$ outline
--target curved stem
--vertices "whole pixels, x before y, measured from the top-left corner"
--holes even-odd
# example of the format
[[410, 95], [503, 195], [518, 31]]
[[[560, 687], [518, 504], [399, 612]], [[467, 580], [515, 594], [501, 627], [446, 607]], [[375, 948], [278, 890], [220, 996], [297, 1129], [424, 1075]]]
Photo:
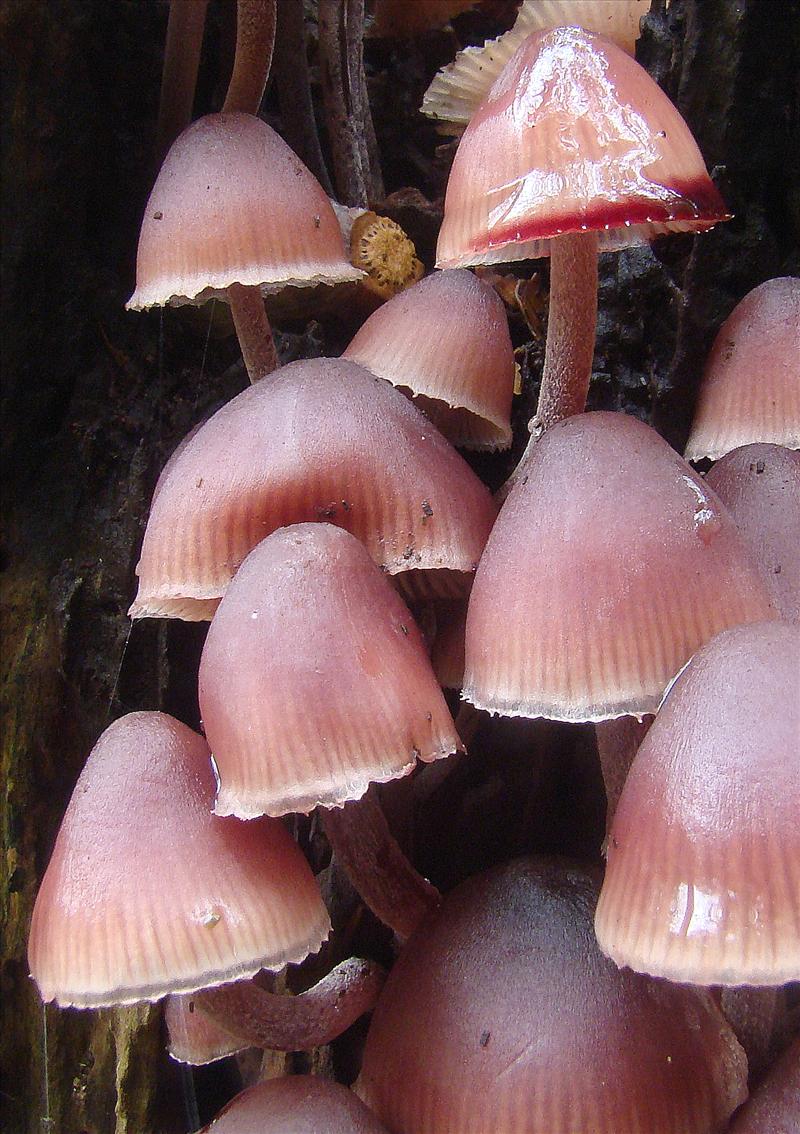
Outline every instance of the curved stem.
[[234, 67], [222, 111], [230, 112], [237, 111], [255, 115], [258, 111], [269, 75], [275, 39], [276, 0], [237, 0], [237, 28]]
[[333, 190], [320, 146], [311, 94], [306, 42], [303, 0], [281, 0], [273, 66], [281, 113], [282, 132], [287, 142], [321, 184], [328, 196], [332, 196]]
[[255, 383], [276, 369], [279, 363], [270, 324], [259, 288], [233, 283], [227, 290], [229, 303], [241, 350], [251, 384]]
[[190, 123], [204, 32], [208, 0], [171, 0], [166, 38], [156, 137], [156, 159], [159, 167], [173, 142]]
[[335, 1039], [363, 1014], [373, 1008], [385, 979], [385, 971], [374, 962], [353, 957], [338, 966], [314, 987], [296, 996], [284, 996], [268, 992], [249, 981], [237, 982], [197, 993], [193, 998], [196, 1007], [227, 1032], [242, 1039], [249, 1046], [285, 1051], [309, 1050]]
[[401, 940], [407, 939], [425, 916], [440, 905], [440, 892], [416, 871], [392, 836], [373, 787], [361, 799], [350, 803], [341, 808], [322, 811], [324, 828], [335, 855], [364, 902], [378, 918], [391, 928]]

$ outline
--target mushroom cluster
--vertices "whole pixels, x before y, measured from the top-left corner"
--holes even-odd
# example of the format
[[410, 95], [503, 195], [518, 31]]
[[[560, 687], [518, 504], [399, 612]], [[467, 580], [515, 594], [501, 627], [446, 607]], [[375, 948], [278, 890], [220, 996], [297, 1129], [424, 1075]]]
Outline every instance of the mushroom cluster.
[[[800, 979], [800, 716], [800, 456], [800, 282], [789, 278], [765, 282], [732, 313], [711, 353], [685, 460], [652, 427], [625, 413], [584, 412], [594, 353], [598, 255], [674, 232], [703, 233], [729, 214], [685, 122], [631, 53], [642, 3], [576, 4], [573, 14], [534, 28], [528, 0], [510, 37], [454, 63], [446, 87], [490, 64], [491, 80], [469, 110], [448, 183], [434, 272], [425, 277], [412, 247], [404, 291], [380, 294], [340, 358], [304, 358], [281, 366], [263, 300], [278, 290], [358, 282], [335, 206], [315, 176], [258, 112], [284, 10], [272, 0], [239, 0], [235, 68], [223, 110], [192, 123], [169, 146], [144, 213], [131, 308], [227, 301], [251, 384], [185, 436], [160, 474], [146, 525], [130, 617], [210, 622], [195, 675], [203, 735], [160, 711], [127, 713], [100, 736], [77, 783], [35, 904], [28, 965], [44, 1002], [88, 1009], [165, 999], [172, 1057], [193, 1065], [250, 1047], [294, 1053], [330, 1044], [374, 1008], [359, 1065], [341, 1074], [354, 1091], [312, 1075], [250, 1084], [207, 1129], [438, 1134], [488, 1130], [522, 1134], [715, 1134], [748, 1096], [748, 1067], [767, 1066], [799, 1025], [784, 986]], [[419, 813], [419, 798], [453, 791], [468, 746], [493, 717], [562, 722], [561, 737], [597, 734], [609, 806], [605, 862], [575, 862], [564, 854], [514, 857], [442, 894], [428, 877], [391, 805]], [[478, 472], [511, 442], [517, 366], [503, 300], [471, 267], [550, 257], [550, 310], [541, 391], [521, 461], [495, 498]], [[341, 80], [363, 113], [362, 3], [342, 0]], [[753, 340], [764, 322], [777, 349], [754, 383]], [[343, 124], [329, 143], [351, 174], [362, 159]], [[376, 4], [373, 33], [391, 37], [404, 5]], [[347, 918], [322, 876], [346, 872]], [[366, 957], [348, 955], [360, 920], [373, 930]], [[186, 49], [196, 57], [205, 5], [197, 4]], [[600, 34], [610, 16], [618, 18], [625, 49]], [[729, 454], [704, 477], [686, 462]], [[320, 4], [320, 35], [330, 36], [331, 4]], [[178, 113], [163, 111], [162, 143]]]

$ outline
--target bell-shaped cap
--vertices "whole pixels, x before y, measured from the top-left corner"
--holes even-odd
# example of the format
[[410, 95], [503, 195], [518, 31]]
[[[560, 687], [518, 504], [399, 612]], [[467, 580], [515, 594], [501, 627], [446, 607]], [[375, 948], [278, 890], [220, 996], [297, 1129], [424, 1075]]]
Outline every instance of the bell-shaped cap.
[[754, 444], [731, 450], [706, 473], [706, 481], [725, 504], [760, 571], [774, 607], [784, 621], [800, 623], [800, 453], [778, 445]]
[[765, 588], [727, 511], [699, 475], [650, 427], [624, 414], [597, 412], [573, 416], [550, 428], [533, 448], [523, 473], [503, 506], [476, 573], [467, 616], [464, 696], [479, 708], [503, 714], [581, 721], [654, 712], [669, 681], [703, 642], [728, 626], [775, 617]]
[[459, 145], [448, 181], [444, 217], [437, 249], [437, 266], [449, 268], [548, 256], [550, 238], [593, 229], [599, 232], [601, 251], [642, 243], [669, 231], [703, 231], [729, 215], [705, 168], [702, 156], [679, 112], [645, 71], [617, 45], [577, 27], [560, 27], [529, 36], [516, 52], [469, 123]]
[[736, 627], [716, 637], [699, 651], [676, 680], [636, 756], [622, 792], [608, 842], [608, 867], [595, 920], [601, 948], [620, 965], [682, 982], [730, 985], [776, 985], [800, 979], [800, 763], [797, 746], [800, 735], [800, 627], [778, 622]]
[[31, 973], [45, 1001], [56, 1000], [61, 1006], [95, 1007], [156, 1000], [172, 992], [187, 992], [247, 977], [264, 967], [278, 969], [317, 950], [330, 932], [329, 919], [310, 868], [284, 827], [272, 819], [246, 824], [212, 815], [215, 781], [208, 746], [202, 738], [171, 717], [158, 712], [136, 712], [113, 722], [95, 745], [78, 780], [35, 903], [28, 952]]
[[415, 1134], [497, 1131], [506, 1134], [635, 1134], [710, 1134], [722, 1130], [733, 1109], [746, 1097], [746, 1059], [730, 1028], [708, 994], [619, 971], [600, 954], [591, 928], [597, 883], [583, 869], [558, 862], [521, 860], [498, 867], [457, 887], [445, 898], [440, 914], [425, 921], [406, 946], [391, 973], [373, 1016], [356, 1091], [390, 1129]]
[[482, 47], [470, 46], [459, 52], [454, 61], [439, 71], [425, 93], [421, 112], [454, 128], [444, 130], [447, 134], [460, 132], [489, 93], [492, 86], [523, 41], [531, 34], [544, 29], [576, 24], [588, 31], [600, 33], [633, 57], [641, 17], [650, 10], [650, 0], [523, 0], [513, 27], [498, 38], [487, 42]]
[[213, 297], [225, 298], [226, 289], [235, 283], [258, 287], [265, 295], [290, 285], [330, 284], [363, 278], [348, 260], [339, 224], [324, 190], [291, 149], [265, 122], [251, 115], [229, 111], [200, 118], [179, 136], [167, 155], [147, 203], [139, 240], [136, 290], [126, 306], [135, 310], [169, 304], [202, 303]]
[[754, 442], [768, 442], [794, 449], [800, 448], [800, 278], [780, 277], [762, 283], [741, 300], [719, 330], [706, 365], [700, 386], [694, 419], [685, 451], [687, 460], [717, 459], [733, 449]]
[[288, 364], [267, 382], [248, 388], [221, 409], [179, 447], [163, 472], [155, 493], [138, 566], [139, 591], [130, 611], [132, 617], [161, 616], [200, 620], [211, 617], [232, 576], [249, 551], [270, 532], [286, 524], [320, 520], [341, 526], [360, 538], [381, 568], [390, 574], [424, 574], [427, 593], [458, 593], [467, 587], [497, 512], [487, 488], [421, 413], [402, 394], [355, 363], [344, 360], [318, 359]]
[[493, 288], [477, 279], [472, 273], [464, 270], [435, 273], [389, 300], [366, 320], [343, 355], [411, 394], [419, 406], [453, 444], [467, 448], [492, 450], [509, 447], [511, 440], [510, 416], [515, 370], [513, 351], [503, 303]]
[[417, 628], [404, 603], [354, 536], [329, 524], [301, 524], [274, 532], [247, 557], [230, 585], [211, 624], [200, 663], [199, 688], [201, 714], [220, 780], [215, 812], [242, 818], [310, 810], [319, 804], [337, 807], [364, 794], [371, 782], [397, 778], [409, 772], [418, 760], [427, 762], [452, 754], [461, 745]]
[[385, 1128], [354, 1094], [345, 1087], [318, 1076], [304, 1076], [298, 1075], [261, 1082], [237, 1095], [208, 1127], [204, 1128], [204, 1134], [388, 1134]]
[[407, 0], [375, 0], [372, 10], [373, 16], [367, 30], [367, 35], [376, 38], [406, 38], [418, 35], [447, 24], [452, 18], [477, 5], [480, 0], [415, 0], [411, 3]]

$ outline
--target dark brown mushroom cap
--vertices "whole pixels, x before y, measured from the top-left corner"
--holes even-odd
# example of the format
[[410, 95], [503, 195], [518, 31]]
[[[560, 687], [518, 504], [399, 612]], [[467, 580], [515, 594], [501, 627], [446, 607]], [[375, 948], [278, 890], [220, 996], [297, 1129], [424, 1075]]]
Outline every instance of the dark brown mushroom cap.
[[462, 747], [419, 632], [408, 609], [357, 539], [331, 524], [297, 524], [274, 532], [251, 552], [232, 581], [211, 624], [200, 663], [199, 694], [202, 717], [219, 778], [216, 813], [246, 818], [337, 806], [362, 796], [372, 782], [383, 782], [409, 773], [416, 763], [445, 757]]
[[800, 449], [800, 277], [779, 277], [763, 282], [742, 299], [719, 330], [704, 370], [685, 456], [692, 462], [707, 457], [715, 460], [735, 448], [755, 442], [767, 442]]
[[702, 984], [776, 985], [800, 978], [800, 745], [800, 628], [780, 621], [736, 627], [719, 635], [699, 650], [675, 681], [634, 760], [619, 801], [608, 843], [608, 866], [595, 919], [600, 946], [616, 963], [672, 980]]
[[314, 1076], [292, 1076], [259, 1083], [237, 1095], [205, 1130], [205, 1134], [387, 1134], [386, 1129], [353, 1093], [339, 1084]]
[[247, 554], [270, 532], [289, 523], [321, 520], [344, 528], [360, 538], [380, 566], [389, 574], [417, 574], [433, 589], [467, 586], [494, 520], [496, 508], [486, 487], [425, 417], [402, 394], [355, 363], [346, 360], [318, 359], [290, 363], [268, 381], [247, 389], [222, 408], [181, 445], [162, 474], [155, 493], [138, 566], [139, 590], [130, 612], [133, 617], [155, 616], [210, 619], [231, 578]]
[[730, 451], [710, 469], [705, 478], [730, 512], [761, 573], [775, 609], [785, 621], [800, 622], [800, 453], [779, 445], [753, 444]]
[[505, 1134], [619, 1134], [689, 1134], [721, 1130], [733, 1110], [746, 1096], [746, 1061], [735, 1037], [709, 995], [618, 971], [598, 950], [591, 927], [597, 881], [583, 870], [559, 862], [519, 860], [467, 881], [446, 897], [439, 915], [428, 919], [409, 941], [391, 973], [371, 1022], [357, 1092], [391, 1130], [411, 1134], [501, 1131]]
[[703, 231], [729, 215], [708, 174], [698, 148], [677, 109], [644, 69], [612, 42], [577, 27], [558, 27], [528, 36], [515, 53], [468, 124], [454, 159], [447, 187], [444, 218], [437, 248], [437, 266], [451, 268], [549, 255], [549, 240], [563, 234], [592, 230], [601, 232], [601, 251], [645, 242], [668, 231]]
[[319, 949], [331, 926], [311, 869], [281, 823], [267, 819], [248, 824], [212, 815], [215, 781], [206, 740], [164, 713], [138, 711], [116, 720], [97, 741], [76, 784], [34, 907], [28, 950], [29, 967], [44, 1000], [84, 1008], [156, 1000], [172, 992], [187, 992], [251, 976], [264, 967], [278, 969]]
[[727, 626], [774, 617], [765, 588], [727, 511], [704, 481], [655, 431], [630, 416], [606, 412], [578, 414], [555, 425], [537, 442], [492, 531], [476, 573], [467, 615], [464, 696], [479, 708], [508, 715], [542, 716], [565, 720], [593, 720], [654, 712], [670, 679], [702, 643]]

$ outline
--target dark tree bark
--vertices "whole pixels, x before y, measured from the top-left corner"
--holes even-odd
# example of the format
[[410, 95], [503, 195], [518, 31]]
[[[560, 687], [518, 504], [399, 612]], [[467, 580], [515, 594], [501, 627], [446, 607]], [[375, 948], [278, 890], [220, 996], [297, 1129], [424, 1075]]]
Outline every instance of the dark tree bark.
[[[3, 211], [3, 284], [2, 785], [2, 1000], [3, 1126], [11, 1132], [187, 1130], [176, 1070], [165, 1058], [157, 1008], [83, 1014], [42, 1007], [28, 974], [25, 953], [30, 912], [67, 800], [88, 750], [111, 719], [134, 708], [163, 708], [198, 726], [194, 680], [203, 627], [144, 623], [131, 628], [125, 613], [134, 593], [133, 572], [155, 478], [171, 450], [196, 421], [247, 384], [240, 360], [221, 313], [125, 314], [123, 304], [132, 289], [138, 225], [149, 187], [167, 6], [131, 0], [5, 0], [0, 12], [4, 68], [2, 123]], [[685, 438], [702, 363], [716, 329], [741, 297], [765, 277], [800, 272], [800, 111], [797, 86], [800, 4], [793, 0], [674, 0], [667, 14], [656, 2], [641, 46], [642, 58], [685, 114], [736, 217], [707, 236], [659, 241], [656, 247], [603, 258], [593, 402], [650, 417], [675, 445]], [[367, 58], [387, 191], [401, 189], [415, 167], [428, 196], [442, 192], [445, 174], [432, 129], [410, 111], [436, 66], [453, 53], [444, 32], [402, 56], [385, 47], [368, 47]], [[460, 838], [451, 802], [420, 852], [433, 879], [447, 885], [454, 869], [437, 854]], [[220, 6], [212, 3], [200, 79], [199, 102], [220, 86], [224, 38]], [[478, 859], [520, 851], [518, 828], [500, 820], [485, 837]], [[464, 763], [449, 784], [469, 787], [488, 823], [489, 773]], [[517, 409], [520, 448], [536, 396], [533, 383]], [[500, 459], [479, 467], [499, 484], [507, 470]], [[542, 352], [529, 349], [529, 375], [535, 377]], [[410, 211], [410, 224], [429, 225], [430, 213]]]

